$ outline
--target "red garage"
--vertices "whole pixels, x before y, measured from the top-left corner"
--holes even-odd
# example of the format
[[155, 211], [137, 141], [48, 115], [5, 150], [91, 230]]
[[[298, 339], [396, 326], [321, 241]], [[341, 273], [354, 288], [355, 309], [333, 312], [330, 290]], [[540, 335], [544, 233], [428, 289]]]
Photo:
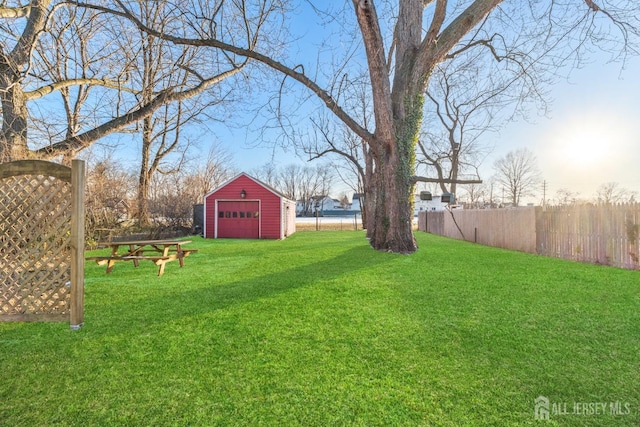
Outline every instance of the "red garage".
[[242, 173], [206, 195], [204, 199], [204, 237], [209, 238], [238, 238], [261, 239], [283, 239], [295, 232], [295, 202], [289, 199], [271, 187], [244, 173]]

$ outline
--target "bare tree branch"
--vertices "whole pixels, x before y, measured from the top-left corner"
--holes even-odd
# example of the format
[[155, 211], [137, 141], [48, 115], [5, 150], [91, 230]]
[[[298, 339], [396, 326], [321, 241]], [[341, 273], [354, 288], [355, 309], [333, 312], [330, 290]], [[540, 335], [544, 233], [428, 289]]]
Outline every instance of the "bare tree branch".
[[9, 19], [22, 18], [27, 17], [31, 11], [31, 4], [24, 5], [26, 6], [10, 7], [4, 6], [0, 7], [0, 18], [5, 18]]
[[163, 91], [156, 96], [149, 102], [127, 113], [108, 121], [97, 127], [81, 134], [42, 148], [36, 150], [36, 154], [44, 158], [50, 158], [55, 157], [68, 150], [78, 151], [87, 147], [94, 141], [119, 130], [130, 124], [134, 123], [150, 115], [159, 108], [170, 102], [183, 100], [203, 92], [211, 86], [241, 71], [243, 67], [242, 66], [227, 71], [201, 82], [198, 86], [181, 91], [175, 92], [169, 89]]
[[351, 118], [337, 103], [330, 95], [327, 91], [322, 88], [315, 82], [304, 74], [296, 70], [297, 67], [291, 68], [274, 59], [249, 48], [245, 48], [233, 45], [213, 38], [199, 39], [191, 39], [170, 35], [156, 30], [147, 26], [138, 19], [120, 0], [115, 0], [124, 12], [110, 11], [119, 15], [125, 17], [135, 24], [140, 29], [156, 37], [164, 39], [180, 45], [202, 46], [213, 47], [255, 60], [298, 81], [315, 93], [327, 107], [331, 111], [353, 131], [365, 139], [372, 139], [373, 135]]
[[56, 91], [73, 86], [88, 85], [101, 86], [121, 90], [135, 94], [138, 92], [123, 86], [121, 83], [109, 79], [87, 78], [79, 78], [73, 79], [55, 82], [31, 91], [25, 92], [24, 93], [28, 101], [39, 99]]
[[447, 183], [452, 184], [450, 183], [463, 184], [480, 184], [484, 181], [477, 179], [472, 180], [452, 179], [447, 179], [433, 178], [417, 176], [413, 176], [410, 180], [414, 183], [420, 182], [433, 183]]

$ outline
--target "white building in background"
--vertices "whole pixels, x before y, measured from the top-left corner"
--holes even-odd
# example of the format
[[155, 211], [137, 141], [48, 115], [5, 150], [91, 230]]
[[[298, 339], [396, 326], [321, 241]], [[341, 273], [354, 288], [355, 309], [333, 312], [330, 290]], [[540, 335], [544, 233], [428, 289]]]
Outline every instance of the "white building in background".
[[461, 205], [451, 204], [447, 202], [441, 202], [442, 195], [432, 196], [432, 200], [421, 200], [420, 195], [416, 194], [414, 197], [414, 216], [417, 216], [419, 212], [424, 211], [443, 211], [447, 209], [448, 206], [451, 209], [461, 209], [464, 207]]
[[316, 208], [321, 212], [327, 210], [331, 210], [335, 208], [335, 200], [327, 195], [319, 195], [317, 196], [313, 196], [311, 199], [314, 212]]
[[316, 214], [316, 209], [321, 216], [324, 211], [330, 211], [336, 209], [336, 202], [339, 206], [339, 201], [330, 197], [327, 195], [319, 195], [317, 196], [312, 196], [309, 200], [305, 201], [299, 200], [296, 205], [296, 213], [299, 217], [301, 215], [312, 216]]
[[[462, 209], [463, 205], [452, 204], [441, 201], [442, 195], [432, 196], [432, 200], [421, 200], [420, 195], [416, 194], [414, 197], [414, 215], [417, 216], [420, 211], [444, 211], [448, 207], [451, 209]], [[363, 201], [364, 195], [361, 193], [354, 193], [352, 198], [351, 211], [360, 211]]]

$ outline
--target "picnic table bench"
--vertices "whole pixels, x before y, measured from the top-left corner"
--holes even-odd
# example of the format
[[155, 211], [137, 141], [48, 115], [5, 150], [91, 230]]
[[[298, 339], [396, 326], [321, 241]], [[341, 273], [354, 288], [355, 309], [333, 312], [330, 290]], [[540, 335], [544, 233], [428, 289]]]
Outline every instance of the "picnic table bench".
[[184, 267], [184, 258], [197, 251], [197, 249], [183, 248], [183, 245], [191, 243], [191, 240], [138, 240], [134, 241], [130, 241], [99, 243], [99, 246], [107, 247], [111, 248], [111, 255], [86, 257], [86, 260], [94, 260], [100, 266], [107, 265], [106, 273], [108, 274], [112, 272], [114, 266], [117, 262], [132, 261], [135, 267], [139, 267], [139, 260], [147, 260], [151, 261], [158, 266], [158, 276], [162, 276], [164, 272], [165, 264], [178, 259], [180, 267]]

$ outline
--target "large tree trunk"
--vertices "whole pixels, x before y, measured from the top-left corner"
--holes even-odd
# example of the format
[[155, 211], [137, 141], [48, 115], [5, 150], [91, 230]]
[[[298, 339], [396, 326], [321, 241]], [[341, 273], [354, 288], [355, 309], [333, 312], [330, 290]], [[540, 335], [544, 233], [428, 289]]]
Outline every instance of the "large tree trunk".
[[367, 237], [370, 238], [374, 227], [377, 185], [375, 181], [375, 166], [376, 162], [372, 150], [364, 147], [365, 171], [363, 179], [363, 187], [364, 196], [360, 201], [363, 226], [367, 231]]
[[376, 175], [375, 184], [375, 213], [369, 223], [374, 223], [369, 235], [372, 247], [379, 250], [385, 250], [400, 253], [412, 253], [418, 248], [412, 232], [413, 204], [413, 184], [410, 178], [401, 172], [405, 168], [404, 159], [398, 154], [398, 150], [391, 150], [384, 155], [384, 159], [379, 171]]
[[138, 195], [138, 208], [137, 215], [138, 225], [141, 227], [147, 227], [150, 223], [149, 200], [149, 193], [150, 185], [148, 175], [145, 171], [141, 169], [139, 178]]
[[143, 119], [142, 146], [142, 150], [141, 163], [139, 171], [139, 181], [137, 199], [138, 197], [138, 206], [137, 219], [139, 227], [147, 227], [150, 223], [149, 201], [150, 183], [152, 176], [150, 157], [151, 147], [152, 121], [150, 117]]
[[[373, 218], [368, 221], [374, 226], [368, 231], [372, 248], [400, 253], [412, 253], [418, 248], [412, 232], [413, 206], [413, 177], [415, 169], [415, 146], [422, 116], [423, 95], [426, 71], [418, 72], [415, 66], [422, 28], [422, 2], [405, 1], [400, 3], [398, 21], [395, 31], [395, 67], [392, 87], [389, 80], [391, 72], [384, 50], [384, 40], [381, 34], [374, 2], [353, 1], [367, 54], [376, 126], [375, 134], [367, 142], [376, 159], [373, 189], [375, 193], [375, 204]], [[371, 194], [364, 196], [371, 198]]]
[[[371, 245], [376, 249], [404, 253], [414, 252], [417, 247], [412, 231], [415, 160], [415, 148], [423, 114], [424, 93], [431, 70], [462, 37], [502, 0], [479, 0], [473, 3], [445, 28], [447, 1], [435, 1], [434, 13], [430, 25], [426, 31], [423, 22], [424, 7], [431, 3], [413, 0], [403, 0], [399, 2], [398, 16], [394, 31], [394, 57], [393, 68], [385, 55], [384, 40], [380, 28], [374, 1], [353, 0], [355, 10], [367, 55], [376, 129], [374, 135], [365, 139], [376, 156], [376, 170], [373, 187], [375, 194], [374, 218], [368, 221], [374, 225], [369, 232]], [[394, 81], [390, 85], [390, 75]], [[371, 198], [373, 193], [365, 196]]]
[[0, 162], [24, 159], [30, 157], [31, 153], [27, 145], [27, 124], [28, 114], [26, 104], [27, 98], [23, 91], [22, 82], [24, 76], [20, 73], [29, 63], [33, 47], [45, 24], [47, 8], [52, 0], [31, 0], [28, 7], [22, 6], [15, 8], [5, 8], [3, 3], [4, 12], [10, 13], [7, 17], [17, 18], [28, 17], [22, 32], [11, 52], [5, 51], [7, 47], [4, 43], [0, 45], [0, 96], [2, 107], [2, 133], [0, 137]]
[[[374, 226], [370, 242], [375, 249], [392, 251], [398, 253], [411, 253], [417, 250], [417, 244], [412, 231], [412, 223], [414, 211], [414, 193], [415, 185], [413, 178], [415, 171], [416, 144], [422, 119], [423, 97], [420, 91], [413, 90], [403, 97], [401, 102], [394, 103], [394, 139], [391, 143], [383, 144], [384, 149], [378, 161], [376, 177], [376, 192], [377, 191]], [[410, 95], [417, 92], [419, 95]]]
[[8, 66], [4, 66], [5, 70], [0, 70], [0, 95], [2, 107], [2, 134], [0, 137], [0, 162], [5, 162], [23, 159], [29, 157], [29, 151], [27, 147], [27, 116], [26, 99], [21, 86], [18, 82], [18, 77], [10, 70]]
[[450, 179], [454, 180], [450, 185], [450, 192], [455, 194], [457, 190], [457, 185], [456, 181], [458, 180], [459, 174], [460, 165], [459, 156], [459, 150], [454, 147], [452, 156], [451, 165], [451, 174]]

